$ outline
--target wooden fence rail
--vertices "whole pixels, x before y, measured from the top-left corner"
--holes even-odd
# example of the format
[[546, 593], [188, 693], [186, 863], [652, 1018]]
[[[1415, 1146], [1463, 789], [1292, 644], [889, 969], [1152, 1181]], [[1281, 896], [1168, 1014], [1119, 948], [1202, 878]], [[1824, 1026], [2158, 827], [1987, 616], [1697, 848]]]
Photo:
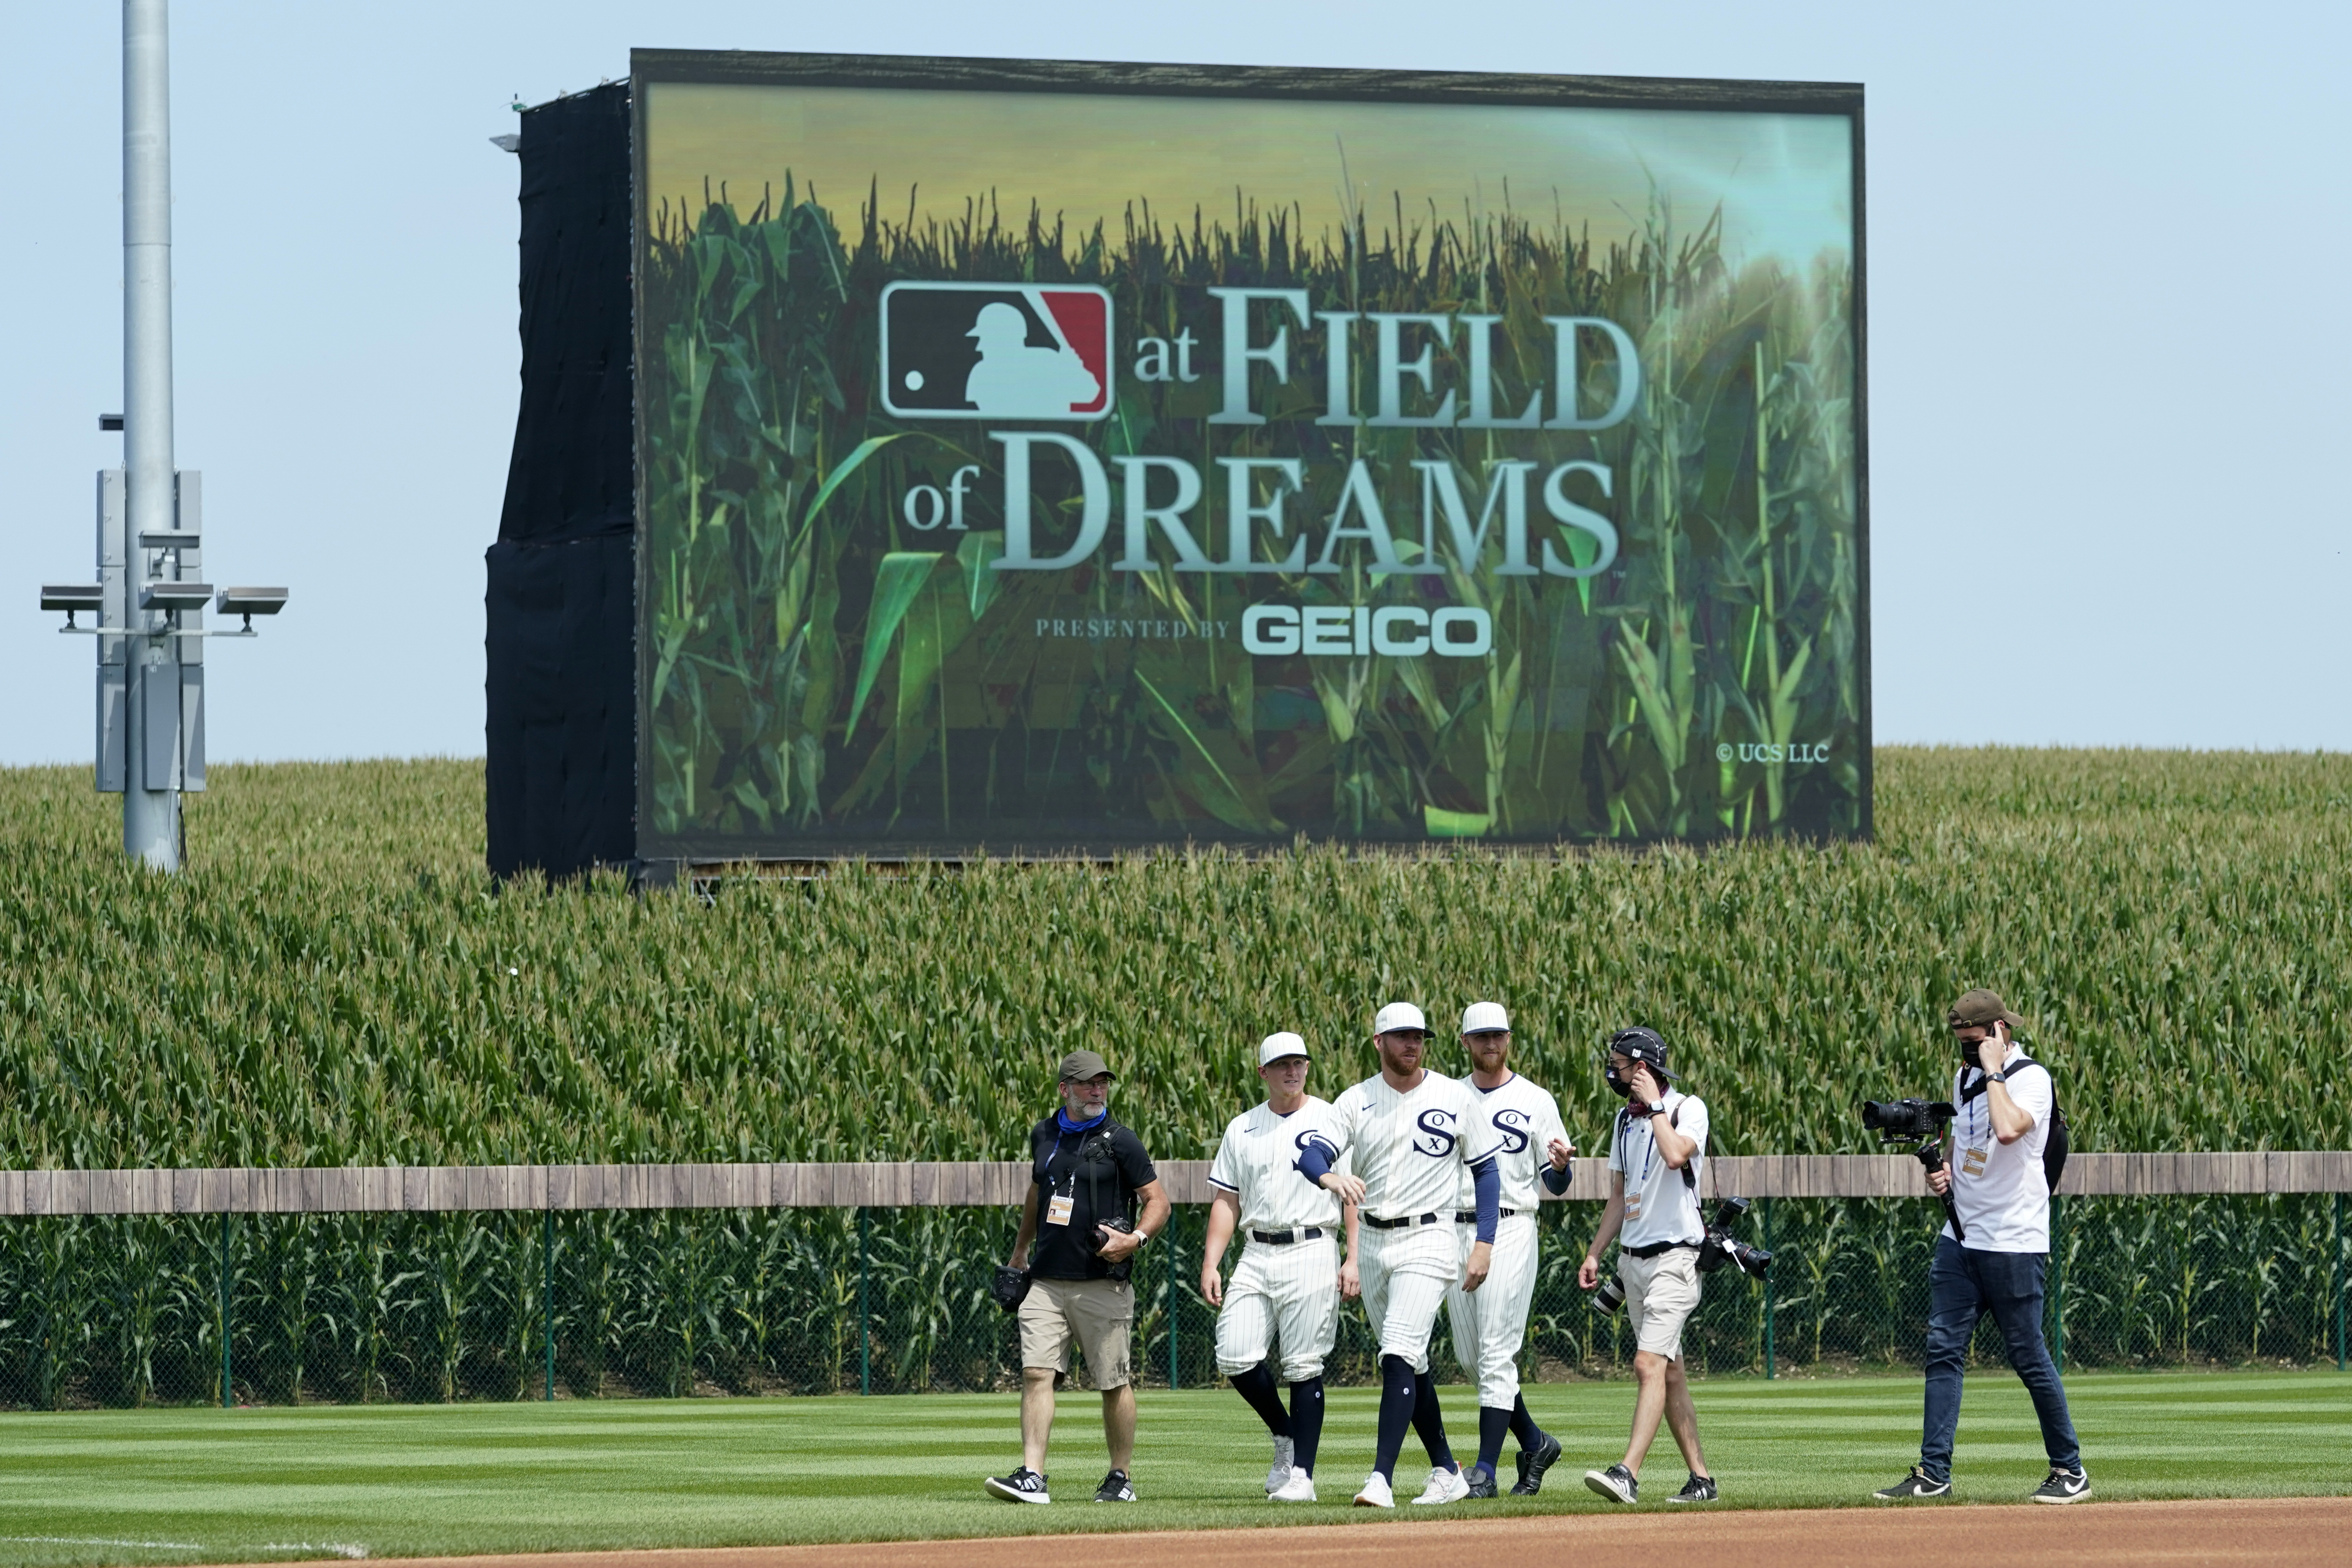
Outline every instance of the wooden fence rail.
[[[1021, 1162], [575, 1165], [165, 1170], [0, 1170], [0, 1215], [411, 1212], [765, 1207], [988, 1206], [1017, 1205], [1024, 1197], [1030, 1168]], [[2150, 1196], [2352, 1192], [2352, 1152], [2255, 1152], [2220, 1153], [2078, 1153], [2071, 1160], [2060, 1190], [2065, 1194]], [[1905, 1155], [1721, 1156], [1707, 1163], [1710, 1193], [1760, 1197], [1903, 1197], [1925, 1194], [1917, 1165]], [[1207, 1202], [1207, 1161], [1160, 1161], [1158, 1168], [1175, 1202]], [[1568, 1199], [1595, 1201], [1606, 1195], [1608, 1173], [1596, 1157], [1579, 1161]]]

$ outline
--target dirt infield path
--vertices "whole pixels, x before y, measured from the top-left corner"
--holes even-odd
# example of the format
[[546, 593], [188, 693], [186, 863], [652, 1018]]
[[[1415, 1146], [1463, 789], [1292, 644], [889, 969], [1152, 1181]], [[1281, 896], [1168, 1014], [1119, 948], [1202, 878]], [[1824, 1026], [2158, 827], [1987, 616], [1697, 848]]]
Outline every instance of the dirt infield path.
[[[1236, 1563], [1279, 1563], [1289, 1568], [1425, 1568], [1434, 1556], [1469, 1549], [1513, 1554], [1675, 1551], [1711, 1568], [1787, 1568], [1926, 1559], [1952, 1550], [1948, 1507], [1791, 1510], [1417, 1521], [1366, 1529], [1330, 1525], [1218, 1531], [1012, 1537], [830, 1545], [384, 1560], [396, 1568], [913, 1568], [950, 1562], [961, 1568], [1026, 1568], [1081, 1554], [1122, 1568], [1229, 1568]], [[1963, 1505], [1973, 1540], [2007, 1542], [2020, 1560], [2120, 1568], [2238, 1563], [2339, 1568], [2352, 1559], [2352, 1498], [2084, 1503], [2073, 1506]]]

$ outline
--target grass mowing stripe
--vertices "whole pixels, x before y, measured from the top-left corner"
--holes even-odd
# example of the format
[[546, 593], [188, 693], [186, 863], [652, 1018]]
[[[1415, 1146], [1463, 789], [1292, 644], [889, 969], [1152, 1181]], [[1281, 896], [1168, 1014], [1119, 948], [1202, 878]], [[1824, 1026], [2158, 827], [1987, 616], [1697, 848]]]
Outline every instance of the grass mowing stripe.
[[[1345, 1506], [1370, 1462], [1378, 1394], [1352, 1388], [1330, 1393], [1318, 1507], [1276, 1510], [1258, 1495], [1268, 1450], [1263, 1428], [1228, 1390], [1144, 1394], [1136, 1471], [1143, 1502], [1114, 1510], [1087, 1502], [1104, 1467], [1097, 1399], [1065, 1395], [1051, 1462], [1057, 1504], [1017, 1510], [984, 1500], [978, 1481], [1017, 1462], [1016, 1402], [1009, 1395], [352, 1408], [184, 1409], [15, 1415], [0, 1430], [0, 1563], [40, 1568], [253, 1558], [269, 1542], [339, 1542], [374, 1555], [840, 1541], [1120, 1529], [1244, 1527], [1308, 1521], [1375, 1528], [1385, 1519]], [[2342, 1494], [2352, 1489], [2337, 1457], [2352, 1440], [2352, 1380], [2311, 1373], [2074, 1377], [2068, 1388], [2098, 1495], [2105, 1499]], [[1736, 1507], [1853, 1505], [1901, 1473], [1916, 1451], [1920, 1393], [1916, 1378], [1830, 1383], [1706, 1380], [1695, 1388], [1711, 1466]], [[1633, 1391], [1623, 1384], [1530, 1384], [1530, 1408], [1568, 1447], [1544, 1497], [1481, 1505], [1479, 1512], [1593, 1511], [1606, 1507], [1576, 1481], [1621, 1453]], [[2045, 1466], [2030, 1404], [2012, 1376], [1995, 1367], [1969, 1379], [1956, 1463], [1959, 1496], [1981, 1501], [2022, 1498]], [[1451, 1387], [1443, 1395], [1459, 1454], [1475, 1447], [1471, 1392]], [[1680, 1459], [1664, 1434], [1645, 1473], [1660, 1499], [1680, 1482]], [[1416, 1489], [1423, 1461], [1412, 1443], [1398, 1480]]]

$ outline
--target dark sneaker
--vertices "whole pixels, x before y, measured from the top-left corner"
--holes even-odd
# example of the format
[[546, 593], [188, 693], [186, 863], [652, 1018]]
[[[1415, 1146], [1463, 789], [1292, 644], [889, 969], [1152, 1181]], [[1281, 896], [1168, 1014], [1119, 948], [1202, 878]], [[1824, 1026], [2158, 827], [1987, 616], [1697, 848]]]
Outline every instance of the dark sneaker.
[[984, 1489], [991, 1495], [1011, 1502], [1043, 1504], [1050, 1502], [1045, 1476], [1024, 1467], [1003, 1478], [989, 1477], [984, 1482]]
[[1626, 1504], [1636, 1503], [1638, 1497], [1638, 1481], [1625, 1465], [1620, 1463], [1610, 1466], [1606, 1470], [1588, 1471], [1584, 1478], [1586, 1485], [1593, 1491], [1609, 1500]]
[[2068, 1470], [2053, 1467], [2045, 1480], [2030, 1497], [2036, 1503], [2057, 1504], [2070, 1503], [2089, 1497], [2091, 1489], [2086, 1472], [2081, 1469]]
[[1499, 1494], [1494, 1471], [1481, 1465], [1467, 1473], [1469, 1499], [1495, 1499]]
[[1932, 1479], [1919, 1467], [1915, 1466], [1904, 1479], [1892, 1486], [1875, 1491], [1873, 1496], [1881, 1500], [1906, 1500], [1945, 1497], [1949, 1494], [1951, 1488], [1949, 1480], [1937, 1481]]
[[1680, 1490], [1667, 1500], [1671, 1503], [1695, 1503], [1718, 1500], [1717, 1486], [1714, 1479], [1692, 1474]]
[[1115, 1469], [1108, 1472], [1093, 1497], [1096, 1502], [1135, 1502], [1137, 1497], [1128, 1475], [1124, 1470]]
[[1557, 1438], [1547, 1433], [1539, 1433], [1539, 1445], [1533, 1450], [1522, 1448], [1517, 1456], [1517, 1479], [1511, 1490], [1512, 1495], [1533, 1496], [1539, 1492], [1545, 1473], [1561, 1457], [1562, 1447]]

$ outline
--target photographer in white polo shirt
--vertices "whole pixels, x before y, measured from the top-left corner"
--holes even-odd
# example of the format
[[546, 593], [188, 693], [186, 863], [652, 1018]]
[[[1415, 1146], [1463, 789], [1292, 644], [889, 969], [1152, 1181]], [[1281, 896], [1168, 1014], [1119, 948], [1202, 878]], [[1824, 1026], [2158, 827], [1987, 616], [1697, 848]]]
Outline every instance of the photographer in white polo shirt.
[[1584, 1477], [1589, 1488], [1611, 1500], [1631, 1504], [1638, 1500], [1638, 1472], [1664, 1417], [1691, 1469], [1686, 1485], [1668, 1500], [1678, 1503], [1714, 1502], [1718, 1494], [1700, 1444], [1682, 1352], [1683, 1327], [1701, 1299], [1696, 1257], [1706, 1234], [1696, 1191], [1709, 1128], [1704, 1100], [1663, 1087], [1676, 1078], [1667, 1068], [1667, 1045], [1654, 1030], [1633, 1026], [1612, 1036], [1606, 1051], [1607, 1081], [1630, 1102], [1613, 1121], [1610, 1151], [1611, 1194], [1601, 1223], [1579, 1270], [1579, 1285], [1590, 1290], [1599, 1284], [1601, 1256], [1612, 1239], [1619, 1239], [1618, 1280], [1636, 1342], [1637, 1401], [1624, 1459]]
[[1921, 1460], [1904, 1479], [1873, 1495], [1886, 1501], [1948, 1496], [1966, 1351], [1980, 1317], [1992, 1314], [2001, 1330], [2011, 1363], [2032, 1398], [2051, 1468], [2031, 1500], [2062, 1505], [2091, 1495], [2060, 1376], [2042, 1338], [2045, 1271], [2050, 1243], [2050, 1193], [2042, 1163], [2055, 1109], [2054, 1086], [2046, 1068], [2027, 1058], [2009, 1032], [2024, 1025], [1991, 990], [1975, 989], [1959, 997], [1947, 1015], [1962, 1063], [1954, 1078], [1952, 1144], [1947, 1167], [1927, 1173], [1932, 1191], [1949, 1194], [1966, 1238], [1957, 1239], [1948, 1223], [1937, 1242], [1930, 1274], [1931, 1300], [1925, 1361], [1925, 1410]]

